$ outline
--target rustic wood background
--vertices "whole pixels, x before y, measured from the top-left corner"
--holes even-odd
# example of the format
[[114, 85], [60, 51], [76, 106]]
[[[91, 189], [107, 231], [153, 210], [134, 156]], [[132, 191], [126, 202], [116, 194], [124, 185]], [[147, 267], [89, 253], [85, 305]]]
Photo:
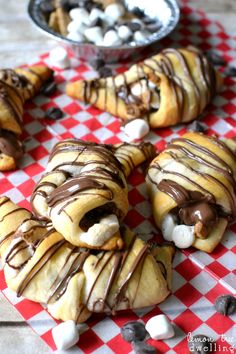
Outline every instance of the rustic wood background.
[[[28, 19], [26, 9], [28, 0], [0, 0], [0, 59], [1, 67], [13, 67], [25, 63], [31, 58], [49, 50], [55, 46], [56, 42], [48, 38], [39, 32], [36, 28]], [[48, 354], [53, 352], [48, 347], [31, 329], [26, 326], [17, 326], [17, 322], [23, 320], [17, 312], [0, 293], [0, 354]], [[220, 21], [223, 25], [228, 33], [232, 35], [236, 35], [236, 0], [197, 0], [190, 1], [190, 5], [195, 8], [202, 8], [208, 15], [212, 19]], [[4, 326], [4, 321], [12, 321], [15, 326]]]

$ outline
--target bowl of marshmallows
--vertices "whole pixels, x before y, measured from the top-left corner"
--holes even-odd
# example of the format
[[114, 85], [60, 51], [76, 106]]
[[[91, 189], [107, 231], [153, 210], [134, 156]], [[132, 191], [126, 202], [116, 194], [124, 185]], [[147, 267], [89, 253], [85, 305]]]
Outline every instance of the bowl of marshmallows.
[[142, 55], [149, 47], [155, 45], [160, 39], [165, 37], [174, 29], [178, 22], [179, 18], [179, 10], [176, 0], [76, 0], [30, 0], [28, 7], [28, 12], [30, 17], [40, 30], [57, 40], [71, 50], [76, 57], [89, 61], [93, 58], [98, 58], [110, 63], [141, 59]]

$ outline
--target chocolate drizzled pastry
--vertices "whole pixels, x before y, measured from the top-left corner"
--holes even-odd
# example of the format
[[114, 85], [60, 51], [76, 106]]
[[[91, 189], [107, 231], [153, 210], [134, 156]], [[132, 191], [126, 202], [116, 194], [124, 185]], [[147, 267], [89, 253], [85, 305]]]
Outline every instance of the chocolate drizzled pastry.
[[109, 250], [122, 248], [124, 244], [119, 229], [119, 224], [128, 212], [128, 191], [126, 178], [136, 166], [153, 158], [156, 153], [151, 143], [133, 144], [122, 143], [114, 146], [73, 139], [69, 139], [60, 142], [55, 145], [50, 155], [46, 172], [39, 181], [34, 190], [31, 201], [35, 214], [39, 217], [47, 220], [51, 219], [54, 226], [67, 240], [76, 246]]
[[35, 96], [39, 91], [44, 82], [49, 80], [53, 75], [52, 70], [44, 66], [33, 66], [28, 68], [6, 69], [0, 70], [0, 124], [1, 128], [0, 147], [0, 171], [10, 170], [16, 168], [17, 161], [22, 156], [23, 150], [22, 144], [19, 137], [23, 130], [23, 106], [25, 101]]
[[[156, 304], [164, 300], [170, 293], [169, 287], [171, 283], [171, 266], [174, 250], [172, 246], [155, 247], [155, 258], [145, 243], [134, 235], [130, 230], [122, 229], [122, 234], [125, 248], [121, 251], [96, 251], [77, 247], [71, 244], [49, 224], [35, 219], [30, 212], [14, 204], [8, 198], [4, 197], [0, 199], [0, 252], [4, 265], [4, 270], [8, 287], [19, 295], [46, 304], [51, 315], [58, 319], [65, 320], [73, 320], [79, 323], [84, 321], [94, 312], [101, 312], [114, 314], [118, 311], [126, 309], [135, 309]], [[159, 265], [160, 260], [167, 271], [164, 276]]]
[[200, 51], [192, 47], [178, 49], [168, 48], [163, 50], [158, 54], [132, 66], [126, 72], [111, 77], [89, 80], [83, 80], [67, 84], [66, 90], [68, 95], [95, 106], [112, 114], [117, 116], [126, 121], [131, 119], [143, 117], [149, 121], [150, 126], [154, 128], [161, 127], [165, 127], [182, 123], [186, 123], [191, 121], [200, 115], [222, 85], [222, 79], [220, 75], [214, 68], [210, 62]]
[[193, 230], [194, 238], [193, 246], [206, 252], [210, 252], [217, 246], [221, 239], [228, 224], [233, 223], [236, 219], [236, 196], [235, 192], [236, 178], [236, 159], [235, 148], [236, 144], [234, 140], [228, 139], [221, 140], [215, 137], [210, 137], [200, 133], [190, 132], [184, 135], [180, 138], [173, 139], [167, 146], [165, 150], [154, 159], [149, 168], [147, 178], [147, 182], [153, 201], [153, 209], [155, 220], [159, 228], [164, 229], [163, 224], [166, 217], [172, 216], [175, 221], [176, 225], [182, 225], [191, 227], [187, 230]]

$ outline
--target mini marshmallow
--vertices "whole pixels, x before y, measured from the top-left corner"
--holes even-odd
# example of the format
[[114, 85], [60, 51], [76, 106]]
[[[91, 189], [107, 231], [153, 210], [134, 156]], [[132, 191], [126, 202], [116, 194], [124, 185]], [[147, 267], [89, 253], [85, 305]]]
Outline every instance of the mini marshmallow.
[[126, 40], [127, 40], [131, 37], [133, 33], [129, 27], [125, 25], [121, 25], [118, 29], [118, 35], [121, 39], [125, 41]]
[[84, 37], [81, 33], [75, 32], [70, 32], [67, 36], [68, 39], [78, 42], [82, 43], [83, 41], [84, 43]]
[[97, 8], [93, 8], [90, 13], [89, 18], [91, 23], [99, 19], [102, 19], [104, 16], [104, 12], [101, 10]]
[[90, 16], [88, 12], [83, 8], [73, 8], [69, 13], [70, 17], [75, 21], [79, 23], [83, 23], [89, 26], [91, 23]]
[[49, 58], [51, 65], [52, 65], [58, 68], [63, 69], [68, 68], [70, 65], [70, 61], [66, 50], [62, 47], [55, 47], [50, 51]]
[[171, 338], [174, 336], [174, 329], [168, 318], [164, 315], [162, 314], [153, 317], [148, 320], [145, 327], [147, 331], [152, 339], [159, 340]]
[[168, 241], [172, 241], [172, 235], [174, 228], [175, 226], [176, 228], [176, 220], [174, 216], [170, 214], [168, 214], [164, 217], [161, 228], [164, 239]]
[[132, 85], [130, 90], [132, 95], [137, 96], [141, 96], [142, 92], [143, 94], [145, 82], [144, 81], [144, 85], [142, 85], [142, 82], [139, 82], [137, 83], [133, 85]]
[[178, 248], [184, 249], [190, 247], [193, 243], [195, 239], [194, 232], [194, 226], [180, 225], [178, 225], [174, 227], [172, 234], [172, 239], [175, 244]]
[[70, 320], [63, 322], [58, 325], [52, 329], [52, 335], [57, 348], [60, 350], [66, 350], [73, 346], [78, 342], [79, 338], [79, 333], [76, 324], [73, 320]]
[[101, 27], [97, 26], [89, 28], [87, 28], [84, 32], [84, 34], [87, 39], [88, 40], [94, 43], [99, 44], [97, 43], [102, 43], [103, 39], [103, 35]]
[[134, 38], [135, 42], [141, 43], [145, 42], [148, 37], [150, 34], [150, 33], [142, 31], [136, 31], [134, 34]]
[[105, 9], [105, 14], [106, 16], [114, 19], [114, 20], [118, 20], [121, 16], [123, 16], [125, 12], [125, 8], [120, 4], [116, 3], [115, 3], [108, 5]]
[[135, 139], [139, 139], [143, 137], [148, 134], [150, 129], [148, 123], [143, 119], [136, 119], [132, 120], [128, 123], [125, 125], [124, 130], [125, 134], [134, 140]]
[[106, 32], [103, 40], [103, 45], [106, 46], [117, 46], [122, 44], [122, 42], [117, 33], [115, 30], [110, 30]]
[[86, 25], [81, 22], [73, 21], [72, 21], [68, 24], [67, 29], [69, 33], [72, 32], [77, 32], [83, 34], [84, 30], [88, 27]]
[[100, 246], [102, 245], [119, 230], [119, 221], [116, 215], [115, 214], [111, 214], [101, 219], [100, 222], [95, 224], [89, 228], [87, 232], [82, 233], [80, 236], [80, 240], [90, 245]]

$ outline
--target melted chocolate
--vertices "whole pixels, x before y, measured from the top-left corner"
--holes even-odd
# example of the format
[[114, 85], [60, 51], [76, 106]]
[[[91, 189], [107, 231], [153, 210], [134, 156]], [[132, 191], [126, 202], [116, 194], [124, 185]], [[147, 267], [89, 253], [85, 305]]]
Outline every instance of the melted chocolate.
[[208, 226], [212, 225], [216, 222], [217, 218], [217, 212], [214, 206], [208, 203], [204, 202], [197, 202], [185, 207], [184, 207], [179, 210], [179, 214], [180, 220], [182, 220], [185, 225], [194, 225], [199, 221], [206, 226]]
[[15, 134], [9, 131], [4, 130], [0, 130], [0, 152], [4, 153], [5, 155], [10, 156], [17, 160], [21, 158], [23, 154], [23, 146], [22, 144]]

